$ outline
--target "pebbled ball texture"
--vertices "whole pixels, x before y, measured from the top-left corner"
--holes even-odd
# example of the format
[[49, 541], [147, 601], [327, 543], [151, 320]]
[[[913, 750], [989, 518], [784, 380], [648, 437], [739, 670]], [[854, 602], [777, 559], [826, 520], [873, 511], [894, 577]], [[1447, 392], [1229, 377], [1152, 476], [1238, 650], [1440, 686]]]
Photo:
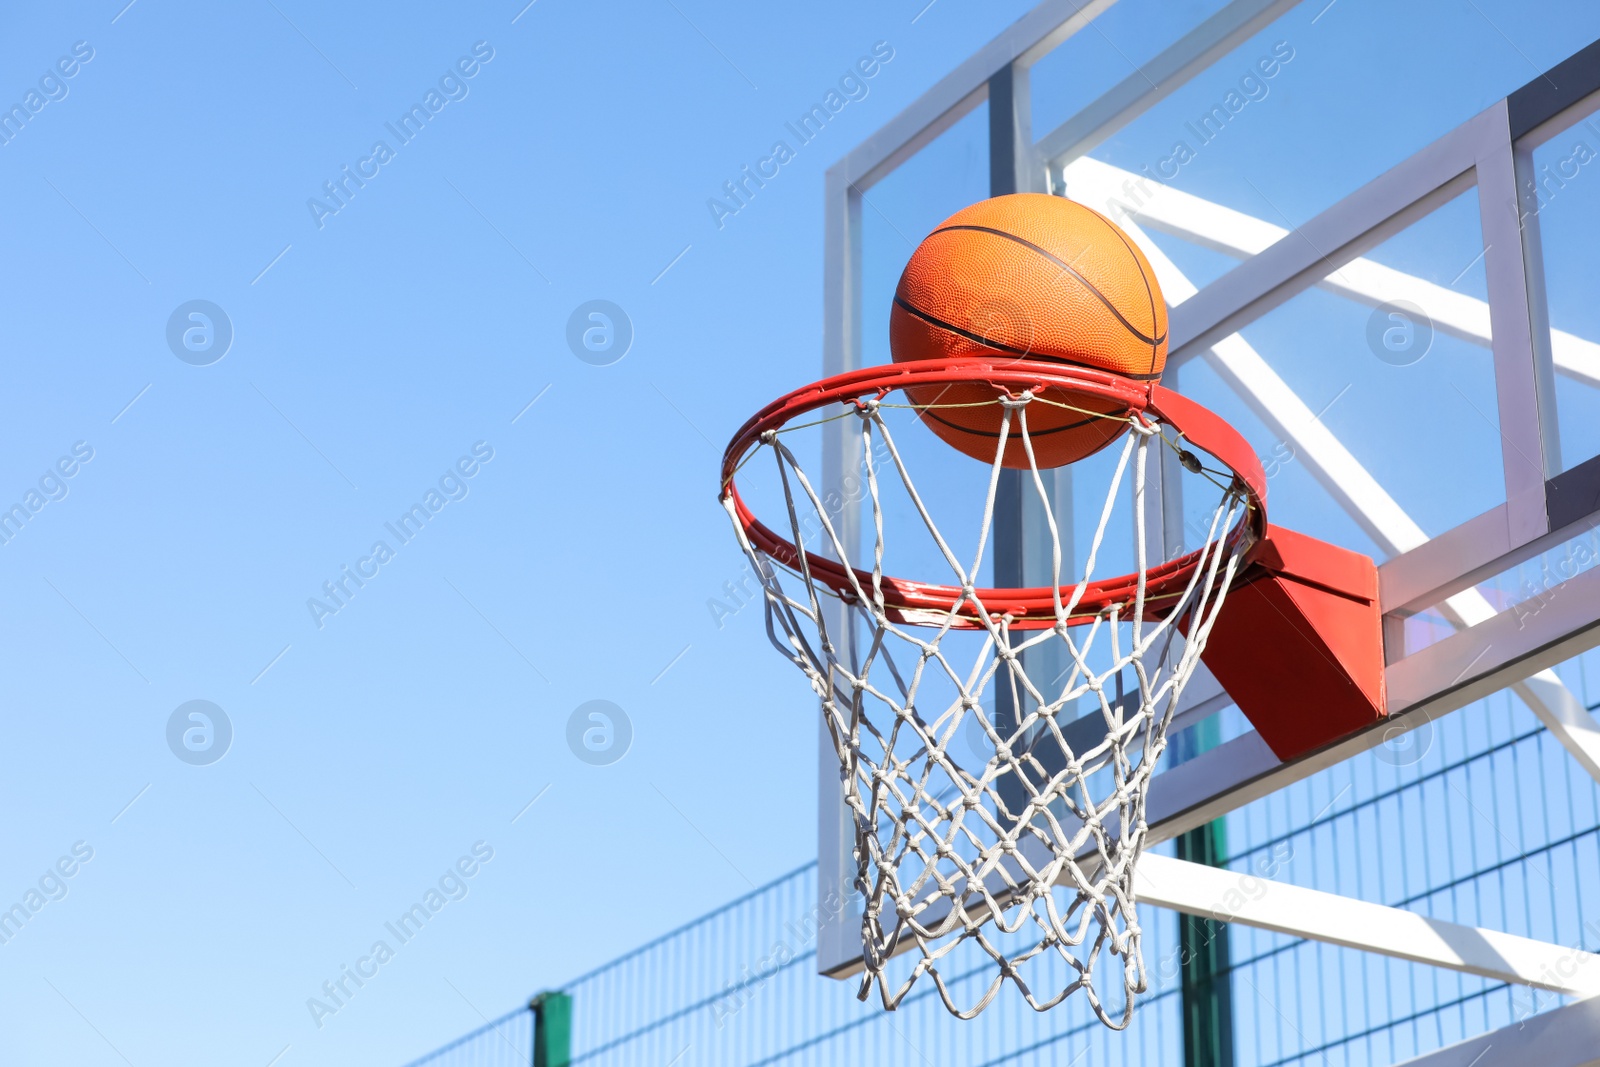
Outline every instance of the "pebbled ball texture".
[[[957, 212], [926, 237], [908, 262], [897, 288], [890, 321], [890, 349], [895, 362], [960, 356], [1052, 362], [1110, 371], [1140, 381], [1159, 380], [1167, 354], [1167, 309], [1148, 261], [1128, 237], [1105, 216], [1063, 197], [1026, 193], [991, 198]], [[992, 463], [1004, 414], [991, 388], [973, 385], [908, 390], [914, 404], [930, 406], [920, 416], [944, 441], [973, 458]], [[1127, 428], [1125, 423], [1034, 402], [1025, 411], [1036, 462], [1042, 469], [1070, 464], [1106, 446]], [[1029, 466], [1017, 422], [1012, 424], [1003, 465], [1020, 469]], [[1046, 393], [1047, 399], [1094, 411], [1107, 411], [1106, 402]]]

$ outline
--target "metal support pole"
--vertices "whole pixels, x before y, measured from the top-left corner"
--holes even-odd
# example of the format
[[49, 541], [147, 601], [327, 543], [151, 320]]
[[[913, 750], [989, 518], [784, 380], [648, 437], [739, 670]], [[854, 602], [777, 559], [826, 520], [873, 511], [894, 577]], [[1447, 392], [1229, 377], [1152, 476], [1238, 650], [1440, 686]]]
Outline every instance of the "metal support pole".
[[[1016, 62], [1004, 66], [988, 80], [990, 196], [1006, 195], [1018, 191], [1018, 101], [1016, 97]], [[1001, 470], [993, 514], [993, 586], [998, 587], [1025, 587], [1024, 568], [1023, 484], [1020, 470]], [[1023, 715], [1015, 705], [1015, 694], [1008, 671], [996, 672], [994, 718], [1001, 737], [1012, 737]], [[1008, 777], [998, 783], [1003, 804], [1014, 813], [1026, 806], [1025, 793], [1020, 782]]]
[[[1234, 1059], [1230, 937], [1227, 922], [1180, 912], [1178, 916], [1185, 1067], [1233, 1067]], [[1227, 862], [1226, 819], [1216, 819], [1176, 838], [1177, 858], [1221, 869]], [[1220, 724], [1214, 715], [1174, 738], [1173, 756], [1195, 755], [1214, 746], [1220, 738]]]
[[[1021, 143], [1027, 135], [1020, 113], [1027, 105], [1025, 76], [1022, 80], [1022, 99], [1018, 99], [1018, 65], [1013, 62], [991, 77], [988, 86], [990, 174], [989, 190], [991, 197], [1019, 192], [1025, 185], [1019, 173], [1025, 146]], [[994, 513], [994, 567], [993, 584], [998, 587], [1020, 587], [1025, 585], [1022, 472], [1008, 469], [1001, 472]]]

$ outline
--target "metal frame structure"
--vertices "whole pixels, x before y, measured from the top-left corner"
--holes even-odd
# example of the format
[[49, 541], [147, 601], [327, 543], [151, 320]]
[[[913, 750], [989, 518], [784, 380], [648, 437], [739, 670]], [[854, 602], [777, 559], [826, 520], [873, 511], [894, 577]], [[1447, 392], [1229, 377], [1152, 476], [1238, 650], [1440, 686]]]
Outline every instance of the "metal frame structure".
[[[1289, 231], [1172, 190], [1125, 208], [1120, 220], [1138, 240], [1145, 225], [1240, 257], [1241, 264], [1201, 290], [1178, 275], [1160, 279], [1179, 302], [1171, 313], [1169, 368], [1204, 359], [1304, 462], [1337, 503], [1392, 557], [1380, 566], [1390, 713], [1388, 721], [1289, 764], [1278, 761], [1256, 733], [1244, 734], [1155, 777], [1150, 800], [1150, 842], [1165, 841], [1493, 692], [1511, 687], [1590, 776], [1600, 779], [1600, 726], [1549, 668], [1600, 643], [1600, 571], [1581, 573], [1550, 590], [1537, 614], [1498, 613], [1474, 586], [1600, 523], [1600, 457], [1561, 470], [1554, 397], [1556, 373], [1600, 385], [1600, 345], [1549, 330], [1536, 213], [1527, 193], [1533, 148], [1600, 107], [1600, 41], [1443, 136], [1300, 227]], [[1237, 332], [1298, 293], [1319, 285], [1369, 306], [1426, 283], [1361, 259], [1364, 253], [1472, 185], [1478, 187], [1488, 304], [1453, 294], [1441, 303], [1440, 330], [1491, 349], [1502, 443], [1504, 503], [1430, 539]], [[989, 106], [991, 193], [1120, 188], [1087, 152], [1296, 4], [1297, 0], [1234, 0], [1130, 77], [1036, 142], [1029, 127], [1028, 72], [1033, 63], [1110, 7], [1116, 0], [1045, 0], [828, 170], [825, 191], [825, 374], [834, 375], [861, 366], [862, 193], [980, 105]], [[1218, 904], [1230, 874], [1166, 857], [1146, 856], [1144, 900], [1187, 913], [1231, 921], [1579, 996], [1600, 992], [1595, 975], [1552, 985], [1549, 969], [1573, 951], [1274, 882], [1268, 906], [1232, 911]], [[1600, 1008], [1580, 1003], [1518, 1028], [1480, 1038], [1484, 1065], [1519, 1062], [1534, 1048], [1595, 1048]], [[819, 760], [819, 892], [853, 902], [850, 826], [838, 792], [836, 756], [824, 735]], [[859, 910], [850, 906], [826, 920], [818, 937], [818, 971], [840, 979], [860, 969]], [[995, 583], [1021, 585], [1021, 497], [1005, 523], [996, 512]], [[846, 424], [823, 437], [825, 490], [837, 490], [859, 459]], [[1404, 648], [1402, 619], [1429, 608], [1445, 616], [1457, 632], [1425, 648]], [[1187, 695], [1179, 729], [1228, 704], [1216, 682], [1200, 677]], [[1574, 1050], [1551, 1065], [1596, 1062]], [[855, 515], [846, 514], [843, 535], [860, 536]], [[1453, 1063], [1445, 1051], [1417, 1063]], [[1362, 915], [1362, 927], [1327, 919]], [[1170, 520], [1165, 547], [1176, 544]]]

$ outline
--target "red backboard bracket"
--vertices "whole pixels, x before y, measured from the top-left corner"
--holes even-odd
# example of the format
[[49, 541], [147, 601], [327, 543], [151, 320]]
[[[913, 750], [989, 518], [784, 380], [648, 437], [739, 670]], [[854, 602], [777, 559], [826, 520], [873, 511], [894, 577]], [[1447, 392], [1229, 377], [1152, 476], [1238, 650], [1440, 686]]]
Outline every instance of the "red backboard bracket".
[[1366, 556], [1270, 524], [1250, 566], [1231, 589], [1211, 632], [1201, 659], [1280, 760], [1289, 761], [1359, 731], [1386, 716], [1386, 694], [1376, 565]]

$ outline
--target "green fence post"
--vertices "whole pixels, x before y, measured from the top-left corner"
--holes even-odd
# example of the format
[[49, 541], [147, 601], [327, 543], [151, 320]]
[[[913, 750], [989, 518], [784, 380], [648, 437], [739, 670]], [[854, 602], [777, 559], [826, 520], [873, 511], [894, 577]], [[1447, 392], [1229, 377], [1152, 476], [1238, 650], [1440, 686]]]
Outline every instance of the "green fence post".
[[534, 1015], [532, 1067], [570, 1067], [571, 996], [559, 991], [547, 991], [533, 997], [529, 1006]]
[[[1229, 931], [1225, 922], [1179, 913], [1179, 929], [1185, 1067], [1234, 1067], [1233, 1024]], [[1226, 822], [1220, 818], [1181, 835], [1176, 840], [1177, 858], [1219, 868], [1227, 866]], [[1195, 725], [1180, 742], [1174, 756], [1190, 758], [1218, 744], [1221, 727], [1215, 716]]]

